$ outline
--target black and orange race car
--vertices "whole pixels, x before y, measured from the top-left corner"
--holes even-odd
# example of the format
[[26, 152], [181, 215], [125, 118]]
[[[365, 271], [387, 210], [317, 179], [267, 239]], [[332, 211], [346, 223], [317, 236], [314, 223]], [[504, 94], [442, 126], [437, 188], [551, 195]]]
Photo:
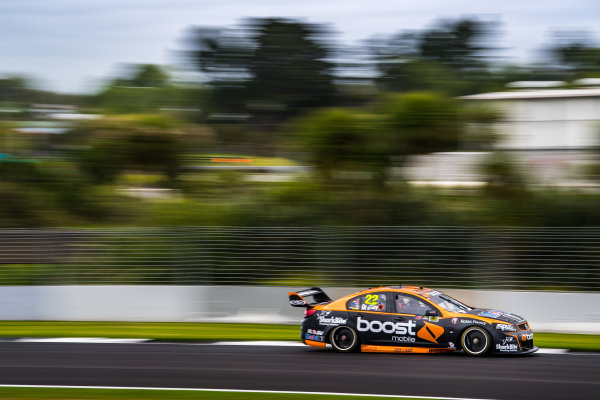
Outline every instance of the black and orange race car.
[[533, 344], [533, 333], [527, 321], [521, 317], [510, 313], [488, 309], [470, 307], [438, 291], [422, 287], [410, 286], [392, 286], [367, 289], [333, 301], [318, 287], [288, 293], [291, 306], [306, 308], [301, 330], [301, 338], [306, 345], [324, 348], [330, 346], [338, 352], [362, 351], [367, 352], [432, 353], [438, 353], [462, 350], [470, 356], [481, 356], [492, 353], [509, 354], [529, 354], [539, 350]]

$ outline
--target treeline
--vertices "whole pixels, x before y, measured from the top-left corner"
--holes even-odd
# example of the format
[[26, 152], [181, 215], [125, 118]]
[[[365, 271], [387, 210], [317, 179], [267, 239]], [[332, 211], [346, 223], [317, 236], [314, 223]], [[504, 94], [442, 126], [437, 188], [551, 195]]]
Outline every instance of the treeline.
[[[429, 29], [371, 38], [354, 47], [339, 45], [328, 27], [285, 18], [249, 19], [234, 28], [189, 28], [179, 57], [187, 70], [195, 71], [194, 80], [177, 73], [176, 68], [151, 65], [130, 65], [92, 96], [59, 95], [34, 89], [19, 77], [0, 79], [0, 106], [17, 111], [5, 113], [0, 141], [0, 226], [113, 225], [255, 225], [360, 224], [461, 225], [465, 224], [538, 225], [600, 225], [596, 194], [534, 190], [511, 162], [495, 154], [481, 167], [489, 185], [467, 191], [414, 188], [405, 182], [401, 172], [410, 156], [440, 151], [494, 150], [495, 133], [490, 127], [503, 116], [492, 109], [466, 106], [455, 98], [460, 95], [504, 89], [507, 82], [518, 80], [560, 80], [568, 83], [580, 78], [600, 77], [600, 50], [586, 35], [560, 37], [546, 48], [545, 58], [532, 65], [505, 65], [494, 56], [497, 25], [480, 19], [440, 20]], [[39, 119], [30, 110], [33, 103], [68, 104], [99, 117], [71, 125], [65, 134], [26, 138], [14, 132], [15, 123]], [[216, 171], [197, 161], [225, 154], [263, 160], [270, 167], [283, 163], [308, 167], [307, 173], [267, 183], [240, 169]], [[134, 188], [165, 190], [166, 199], [147, 201], [123, 194]]]

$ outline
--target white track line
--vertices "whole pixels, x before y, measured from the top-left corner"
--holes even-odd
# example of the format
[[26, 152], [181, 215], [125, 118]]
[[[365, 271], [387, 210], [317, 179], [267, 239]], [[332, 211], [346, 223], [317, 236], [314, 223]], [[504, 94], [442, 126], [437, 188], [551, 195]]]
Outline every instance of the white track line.
[[117, 338], [108, 338], [86, 337], [66, 337], [62, 338], [23, 338], [15, 340], [16, 342], [37, 343], [89, 343], [93, 344], [116, 343], [143, 343], [148, 341], [151, 339]]
[[56, 385], [20, 385], [0, 384], [0, 387], [9, 388], [48, 388], [71, 389], [96, 389], [119, 390], [137, 390], [160, 391], [180, 391], [213, 392], [253, 393], [280, 394], [293, 394], [316, 395], [346, 396], [367, 397], [398, 398], [406, 398], [440, 400], [485, 400], [487, 399], [468, 398], [446, 397], [419, 396], [409, 395], [364, 394], [358, 393], [321, 392], [299, 391], [253, 390], [231, 389], [188, 388], [149, 387], [126, 387], [104, 386], [78, 386]]
[[565, 349], [547, 348], [540, 348], [537, 352], [537, 353], [544, 354], [565, 354], [569, 353], [569, 350]]
[[280, 341], [222, 341], [220, 342], [215, 342], [210, 344], [215, 345], [240, 346], [279, 346], [286, 347], [305, 346], [302, 342]]

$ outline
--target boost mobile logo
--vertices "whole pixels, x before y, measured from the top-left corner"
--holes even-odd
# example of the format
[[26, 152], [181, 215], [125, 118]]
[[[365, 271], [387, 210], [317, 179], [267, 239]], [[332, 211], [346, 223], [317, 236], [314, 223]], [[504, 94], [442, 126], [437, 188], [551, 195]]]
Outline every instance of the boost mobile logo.
[[403, 335], [407, 334], [413, 336], [416, 334], [413, 330], [416, 326], [415, 322], [411, 320], [407, 322], [398, 322], [394, 323], [389, 321], [384, 322], [378, 321], [371, 321], [365, 320], [358, 316], [357, 325], [357, 330], [363, 332], [370, 331], [376, 333], [382, 332], [390, 334], [394, 333]]
[[444, 328], [437, 325], [432, 324], [425, 322], [425, 324], [419, 331], [417, 335], [418, 337], [431, 342], [438, 343], [437, 340], [444, 332]]

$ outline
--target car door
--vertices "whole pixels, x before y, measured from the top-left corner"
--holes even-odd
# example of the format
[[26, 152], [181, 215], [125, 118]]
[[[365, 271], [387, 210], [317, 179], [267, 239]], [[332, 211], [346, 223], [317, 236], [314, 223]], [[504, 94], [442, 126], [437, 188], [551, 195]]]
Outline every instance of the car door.
[[404, 293], [393, 293], [394, 312], [396, 319], [405, 324], [407, 331], [404, 335], [399, 335], [393, 338], [397, 343], [396, 345], [411, 345], [431, 347], [447, 347], [447, 334], [443, 322], [441, 313], [435, 306], [428, 302], [415, 296]]
[[376, 292], [372, 293], [368, 293], [357, 296], [348, 301], [346, 307], [350, 317], [353, 322], [362, 344], [381, 345], [391, 345], [393, 332], [395, 332], [394, 315], [392, 311], [393, 305], [391, 301], [392, 294], [389, 292]]

